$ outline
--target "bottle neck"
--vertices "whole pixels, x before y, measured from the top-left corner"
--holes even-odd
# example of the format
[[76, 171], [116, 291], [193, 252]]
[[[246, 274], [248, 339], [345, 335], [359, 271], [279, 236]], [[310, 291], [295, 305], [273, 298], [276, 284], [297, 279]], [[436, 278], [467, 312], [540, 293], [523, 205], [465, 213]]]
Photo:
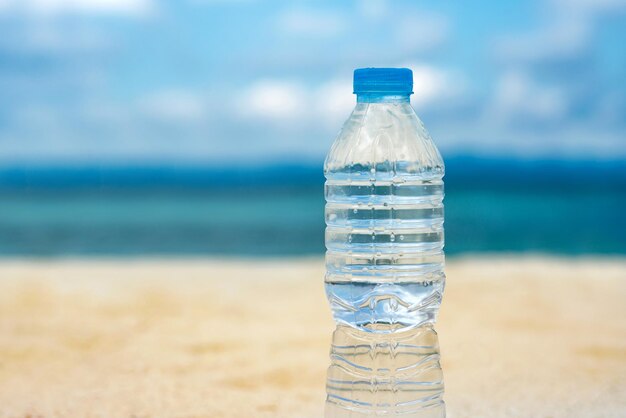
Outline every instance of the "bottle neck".
[[410, 103], [410, 94], [401, 94], [393, 93], [395, 94], [381, 93], [358, 93], [357, 96], [357, 103]]

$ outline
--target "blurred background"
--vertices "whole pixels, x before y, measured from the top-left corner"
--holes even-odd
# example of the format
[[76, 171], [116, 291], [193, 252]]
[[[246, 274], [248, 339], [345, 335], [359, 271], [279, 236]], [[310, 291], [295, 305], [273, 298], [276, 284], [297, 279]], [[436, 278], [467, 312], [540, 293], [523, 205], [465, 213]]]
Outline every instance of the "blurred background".
[[366, 0], [343, 2], [187, 0], [0, 0], [0, 256], [285, 256], [322, 255], [324, 251], [323, 183], [322, 162], [335, 136], [354, 105], [351, 82], [353, 68], [371, 66], [407, 66], [415, 72], [412, 103], [446, 159], [446, 247], [449, 255], [479, 252], [537, 252], [559, 254], [626, 254], [626, 0], [564, 0], [447, 2]]

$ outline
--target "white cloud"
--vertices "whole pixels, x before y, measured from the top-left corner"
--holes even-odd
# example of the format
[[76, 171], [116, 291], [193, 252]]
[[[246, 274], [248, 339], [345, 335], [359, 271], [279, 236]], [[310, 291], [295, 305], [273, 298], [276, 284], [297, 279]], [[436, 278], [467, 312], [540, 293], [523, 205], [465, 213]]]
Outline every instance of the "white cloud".
[[281, 14], [278, 19], [278, 26], [281, 31], [290, 35], [301, 35], [317, 37], [332, 37], [340, 34], [346, 29], [347, 23], [342, 16], [334, 12], [328, 11], [306, 10], [295, 9], [287, 11]]
[[415, 107], [423, 107], [449, 93], [449, 76], [444, 72], [428, 66], [413, 66], [413, 75], [414, 83], [412, 101]]
[[287, 81], [275, 80], [261, 80], [255, 83], [242, 93], [241, 97], [245, 98], [246, 101], [236, 102], [237, 112], [241, 115], [247, 117], [280, 120], [290, 119], [301, 116], [305, 110], [305, 100], [308, 95], [307, 91], [300, 83]]
[[530, 118], [534, 121], [549, 121], [563, 117], [567, 110], [568, 101], [563, 91], [556, 87], [539, 85], [523, 73], [513, 72], [504, 74], [497, 84], [494, 99], [492, 106], [488, 111], [488, 119], [493, 117], [502, 121], [520, 120], [524, 118]]
[[152, 5], [150, 0], [0, 0], [0, 12], [22, 12], [43, 15], [53, 15], [70, 13], [87, 14], [108, 14], [137, 15], [146, 13], [151, 9]]
[[287, 125], [291, 122], [301, 122], [305, 121], [328, 126], [339, 126], [348, 116], [356, 102], [355, 97], [352, 93], [352, 80], [333, 79], [314, 87], [308, 86], [300, 82], [268, 79], [256, 82], [237, 96], [246, 98], [243, 102], [239, 101], [234, 101], [235, 113], [246, 119], [261, 119], [273, 121], [282, 125]]

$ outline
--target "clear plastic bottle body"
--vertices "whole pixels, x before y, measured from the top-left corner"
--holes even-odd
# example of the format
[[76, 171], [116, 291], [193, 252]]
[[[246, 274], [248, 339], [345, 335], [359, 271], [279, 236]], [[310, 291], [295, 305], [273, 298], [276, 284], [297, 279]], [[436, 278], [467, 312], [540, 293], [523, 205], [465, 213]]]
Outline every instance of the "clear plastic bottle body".
[[326, 232], [326, 291], [336, 322], [369, 332], [383, 332], [400, 331], [435, 322], [444, 289], [443, 179], [444, 167], [440, 154], [410, 104], [408, 95], [376, 97], [359, 96], [357, 104], [332, 147], [325, 162]]

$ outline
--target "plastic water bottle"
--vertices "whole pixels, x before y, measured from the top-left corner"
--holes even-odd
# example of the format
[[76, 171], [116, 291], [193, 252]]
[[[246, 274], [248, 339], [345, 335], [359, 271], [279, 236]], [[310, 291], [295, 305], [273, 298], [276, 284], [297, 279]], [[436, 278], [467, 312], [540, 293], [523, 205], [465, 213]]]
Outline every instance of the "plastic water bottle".
[[[432, 327], [436, 319], [444, 288], [443, 178], [444, 166], [440, 153], [410, 104], [413, 82], [411, 70], [404, 68], [365, 68], [354, 71], [354, 92], [357, 96], [357, 104], [334, 143], [325, 161], [326, 233], [326, 292], [338, 327], [333, 342], [327, 388], [332, 411], [337, 406], [365, 413], [416, 413], [410, 416], [444, 416], [442, 396], [443, 387], [436, 336]], [[418, 381], [423, 374], [416, 373], [424, 363], [424, 356], [436, 363], [428, 362], [438, 373], [428, 381]], [[424, 395], [404, 393], [417, 387], [428, 389]], [[435, 344], [420, 345], [419, 338], [425, 335]], [[424, 346], [433, 347], [426, 355], [419, 348]], [[418, 414], [425, 407], [430, 415]]]

